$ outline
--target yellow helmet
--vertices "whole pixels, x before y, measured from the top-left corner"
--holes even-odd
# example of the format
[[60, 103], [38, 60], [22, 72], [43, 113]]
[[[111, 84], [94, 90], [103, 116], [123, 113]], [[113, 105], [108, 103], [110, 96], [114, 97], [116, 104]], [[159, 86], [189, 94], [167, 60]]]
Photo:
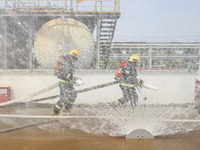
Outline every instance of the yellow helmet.
[[74, 49], [72, 50], [68, 53], [72, 56], [75, 56], [76, 58], [80, 58], [81, 55], [79, 50], [78, 49]]
[[132, 55], [129, 59], [128, 61], [136, 62], [140, 63], [140, 57], [137, 55]]

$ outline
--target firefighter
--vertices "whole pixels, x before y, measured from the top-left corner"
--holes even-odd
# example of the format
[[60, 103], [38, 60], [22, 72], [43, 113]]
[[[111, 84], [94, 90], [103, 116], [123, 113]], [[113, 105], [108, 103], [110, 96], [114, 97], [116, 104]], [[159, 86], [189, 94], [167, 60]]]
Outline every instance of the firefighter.
[[[121, 64], [120, 66], [120, 71], [118, 74], [120, 74], [122, 75], [114, 78], [118, 80], [119, 80], [119, 86], [121, 89], [123, 94], [123, 98], [121, 98], [115, 101], [110, 103], [112, 107], [125, 107], [129, 105], [130, 105], [133, 110], [134, 110], [137, 104], [138, 100], [138, 96], [136, 92], [136, 86], [140, 86], [143, 84], [143, 80], [137, 78], [137, 72], [136, 68], [140, 62], [140, 57], [137, 55], [132, 55], [126, 63], [124, 66], [124, 60], [120, 63], [123, 63], [123, 68]], [[117, 71], [116, 73], [117, 74]]]
[[77, 86], [81, 85], [83, 83], [80, 78], [74, 77], [73, 75], [75, 71], [75, 63], [80, 57], [80, 51], [76, 49], [72, 49], [66, 56], [62, 63], [61, 61], [60, 64], [60, 72], [58, 76], [59, 82], [60, 93], [60, 97], [59, 101], [55, 104], [52, 114], [54, 116], [62, 116], [62, 114], [60, 114], [60, 111], [64, 105], [65, 108], [64, 109], [65, 112], [69, 112], [74, 102], [77, 97], [77, 94], [75, 90], [74, 85]]

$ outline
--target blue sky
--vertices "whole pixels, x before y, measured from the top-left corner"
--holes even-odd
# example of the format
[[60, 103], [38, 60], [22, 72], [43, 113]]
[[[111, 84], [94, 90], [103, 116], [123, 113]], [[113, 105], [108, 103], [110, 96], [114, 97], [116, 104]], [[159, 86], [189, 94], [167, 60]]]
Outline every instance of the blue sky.
[[121, 16], [118, 21], [115, 33], [114, 41], [174, 41], [200, 41], [200, 0], [121, 0]]

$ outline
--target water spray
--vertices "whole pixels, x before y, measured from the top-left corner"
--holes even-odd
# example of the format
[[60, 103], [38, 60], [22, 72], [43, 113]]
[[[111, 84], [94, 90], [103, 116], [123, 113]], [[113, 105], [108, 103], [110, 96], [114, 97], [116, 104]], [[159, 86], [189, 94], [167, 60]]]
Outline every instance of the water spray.
[[[158, 91], [158, 88], [153, 86], [152, 85], [143, 83], [141, 86], [143, 88], [150, 89], [151, 90]], [[143, 99], [144, 100], [146, 101], [147, 99], [147, 97], [143, 95], [144, 96]], [[140, 93], [142, 93], [138, 87], [137, 88]]]

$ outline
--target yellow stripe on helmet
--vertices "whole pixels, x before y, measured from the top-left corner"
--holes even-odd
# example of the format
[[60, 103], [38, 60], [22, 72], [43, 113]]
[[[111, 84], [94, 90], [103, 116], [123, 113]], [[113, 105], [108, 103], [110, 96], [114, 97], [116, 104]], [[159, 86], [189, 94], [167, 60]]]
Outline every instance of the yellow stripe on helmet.
[[132, 55], [128, 61], [136, 62], [140, 63], [140, 57], [137, 55]]
[[69, 54], [76, 57], [76, 58], [80, 58], [81, 55], [79, 50], [78, 49], [74, 49], [70, 51]]

